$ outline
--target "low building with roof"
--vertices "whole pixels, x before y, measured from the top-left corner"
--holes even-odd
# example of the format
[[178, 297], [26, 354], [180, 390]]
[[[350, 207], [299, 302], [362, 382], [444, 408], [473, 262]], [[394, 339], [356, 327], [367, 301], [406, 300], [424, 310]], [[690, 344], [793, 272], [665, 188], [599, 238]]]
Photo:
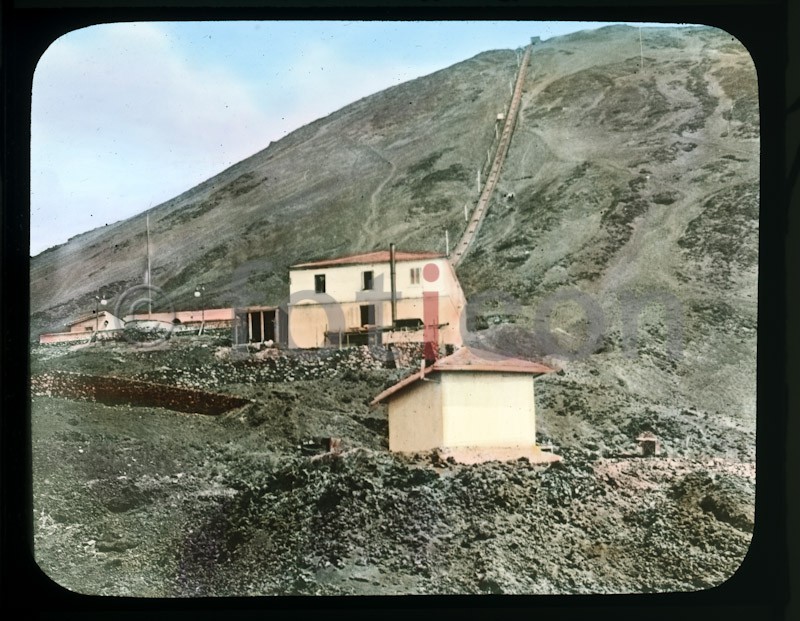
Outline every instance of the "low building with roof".
[[70, 322], [65, 325], [66, 330], [62, 332], [44, 333], [40, 335], [39, 342], [44, 344], [90, 340], [94, 337], [96, 333], [118, 330], [124, 326], [124, 321], [105, 310], [84, 315]]
[[434, 342], [440, 345], [462, 345], [461, 315], [466, 305], [466, 300], [453, 268], [445, 255], [433, 252], [402, 252], [391, 249], [291, 265], [289, 269], [290, 298], [287, 306], [288, 324], [288, 346], [294, 348], [309, 348], [342, 345]]
[[234, 308], [213, 308], [211, 309], [203, 309], [179, 311], [157, 312], [144, 312], [126, 315], [123, 320], [127, 324], [134, 324], [142, 327], [155, 328], [173, 329], [177, 326], [187, 329], [212, 329], [231, 328], [234, 318]]
[[115, 338], [127, 325], [146, 329], [179, 330], [190, 330], [230, 328], [234, 317], [234, 308], [217, 308], [182, 311], [159, 312], [130, 314], [120, 318], [105, 310], [85, 315], [67, 324], [67, 332], [40, 334], [40, 343], [52, 343], [91, 340], [95, 337], [95, 331], [100, 339]]
[[233, 343], [237, 345], [245, 343], [278, 343], [286, 346], [288, 328], [286, 313], [279, 307], [262, 305], [234, 308], [235, 317], [233, 327]]
[[462, 347], [454, 353], [414, 373], [377, 395], [370, 405], [388, 404], [389, 449], [394, 452], [412, 453], [436, 450], [459, 461], [466, 462], [527, 458], [533, 462], [558, 461], [560, 457], [541, 450], [536, 443], [536, 424], [534, 378], [556, 370], [541, 363], [506, 356], [469, 347]]

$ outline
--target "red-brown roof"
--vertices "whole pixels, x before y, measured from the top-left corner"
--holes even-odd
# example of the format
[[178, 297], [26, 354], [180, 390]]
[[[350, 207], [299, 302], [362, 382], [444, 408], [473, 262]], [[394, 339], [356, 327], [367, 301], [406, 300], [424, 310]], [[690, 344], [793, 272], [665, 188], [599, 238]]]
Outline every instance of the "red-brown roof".
[[[464, 346], [451, 355], [440, 359], [431, 366], [424, 369], [424, 376], [434, 372], [468, 371], [475, 372], [525, 373], [536, 376], [557, 370], [538, 362], [505, 356], [492, 352]], [[415, 382], [421, 379], [421, 372], [417, 371], [383, 391], [372, 400], [371, 405], [376, 405], [401, 391]]]
[[[318, 268], [345, 265], [379, 263], [388, 263], [390, 258], [388, 250], [365, 253], [335, 258], [292, 265], [290, 269], [299, 269]], [[405, 261], [430, 259], [445, 258], [444, 254], [433, 252], [407, 252], [395, 251], [395, 258], [396, 262]]]
[[541, 374], [555, 371], [556, 370], [541, 363], [523, 359], [515, 358], [489, 351], [468, 347], [462, 347], [451, 355], [436, 361], [433, 369], [455, 371], [481, 371]]

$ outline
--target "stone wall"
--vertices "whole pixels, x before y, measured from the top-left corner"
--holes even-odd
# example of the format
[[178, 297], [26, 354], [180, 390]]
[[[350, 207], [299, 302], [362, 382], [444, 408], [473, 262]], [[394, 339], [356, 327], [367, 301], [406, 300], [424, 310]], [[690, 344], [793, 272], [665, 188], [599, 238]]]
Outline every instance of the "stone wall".
[[33, 395], [46, 396], [57, 396], [73, 399], [97, 402], [109, 405], [129, 405], [143, 407], [160, 407], [182, 412], [214, 415], [218, 415], [230, 410], [248, 404], [249, 400], [199, 390], [165, 385], [123, 378], [95, 376], [63, 372], [52, 372], [31, 377], [31, 391]]

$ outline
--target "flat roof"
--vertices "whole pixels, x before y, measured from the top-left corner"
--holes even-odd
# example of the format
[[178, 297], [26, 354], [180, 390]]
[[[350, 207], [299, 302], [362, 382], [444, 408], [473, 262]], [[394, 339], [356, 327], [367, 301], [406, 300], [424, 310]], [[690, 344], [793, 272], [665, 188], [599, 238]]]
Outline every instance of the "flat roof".
[[175, 318], [182, 320], [191, 319], [196, 315], [198, 322], [204, 315], [206, 321], [226, 320], [234, 318], [234, 308], [224, 307], [222, 308], [214, 308], [182, 310], [161, 311], [149, 313], [145, 312], [125, 316], [125, 321], [146, 321], [151, 319], [154, 321], [170, 321]]
[[425, 368], [422, 372], [417, 371], [382, 392], [374, 398], [370, 405], [375, 405], [393, 396], [431, 373], [438, 372], [484, 372], [507, 373], [522, 373], [536, 376], [558, 370], [541, 363], [507, 356], [497, 353], [465, 346], [449, 356], [439, 359], [431, 366]]
[[84, 315], [79, 318], [69, 322], [70, 323], [64, 324], [69, 327], [89, 320], [93, 320], [97, 317], [103, 316], [107, 316], [116, 317], [107, 310], [99, 310], [96, 315], [94, 312]]
[[233, 311], [242, 313], [245, 312], [270, 311], [276, 310], [280, 307], [277, 306], [261, 305], [254, 305], [252, 306], [235, 307]]
[[[348, 265], [378, 263], [388, 263], [390, 260], [390, 254], [388, 250], [383, 250], [367, 253], [357, 254], [334, 258], [297, 264], [290, 266], [290, 269], [305, 269], [329, 267], [344, 265]], [[446, 258], [444, 254], [436, 252], [413, 252], [395, 251], [395, 258], [396, 262], [418, 260]]]

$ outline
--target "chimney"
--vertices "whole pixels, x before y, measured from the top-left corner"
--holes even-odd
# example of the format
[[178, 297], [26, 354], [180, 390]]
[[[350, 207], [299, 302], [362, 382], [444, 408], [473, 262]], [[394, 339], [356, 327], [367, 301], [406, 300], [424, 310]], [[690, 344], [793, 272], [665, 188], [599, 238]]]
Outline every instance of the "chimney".
[[392, 329], [395, 329], [397, 317], [396, 288], [396, 271], [395, 248], [395, 243], [390, 243], [389, 251], [390, 261], [390, 272], [391, 294], [391, 321]]

